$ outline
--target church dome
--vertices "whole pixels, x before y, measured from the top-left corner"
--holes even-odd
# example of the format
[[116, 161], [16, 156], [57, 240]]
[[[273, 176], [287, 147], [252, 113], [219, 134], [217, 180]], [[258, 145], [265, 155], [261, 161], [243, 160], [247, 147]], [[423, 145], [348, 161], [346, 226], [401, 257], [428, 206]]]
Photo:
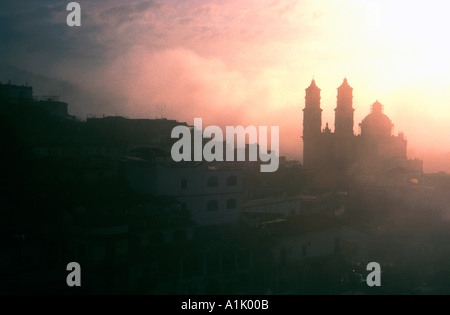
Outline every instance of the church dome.
[[393, 128], [392, 122], [388, 116], [383, 113], [383, 105], [377, 101], [371, 106], [371, 113], [364, 118], [360, 125], [361, 127], [361, 136], [365, 137], [366, 136], [372, 137], [387, 136], [391, 136], [392, 132], [392, 126]]

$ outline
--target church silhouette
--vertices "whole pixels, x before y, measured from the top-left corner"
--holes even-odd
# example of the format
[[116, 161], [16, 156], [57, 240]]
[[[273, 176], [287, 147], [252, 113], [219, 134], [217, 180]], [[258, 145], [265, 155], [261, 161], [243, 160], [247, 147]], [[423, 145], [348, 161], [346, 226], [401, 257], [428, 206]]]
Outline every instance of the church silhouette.
[[360, 134], [356, 135], [353, 130], [354, 124], [353, 89], [345, 78], [342, 84], [337, 89], [337, 105], [335, 109], [335, 127], [333, 133], [328, 124], [322, 129], [321, 89], [317, 86], [314, 79], [306, 90], [303, 120], [303, 163], [305, 168], [310, 169], [318, 173], [334, 176], [375, 173], [379, 174], [393, 171], [407, 173], [422, 173], [423, 163], [420, 159], [410, 160], [407, 156], [407, 141], [403, 132], [393, 136], [393, 125], [391, 119], [383, 113], [383, 105], [377, 101], [371, 105], [371, 113], [366, 116], [359, 125], [361, 130]]

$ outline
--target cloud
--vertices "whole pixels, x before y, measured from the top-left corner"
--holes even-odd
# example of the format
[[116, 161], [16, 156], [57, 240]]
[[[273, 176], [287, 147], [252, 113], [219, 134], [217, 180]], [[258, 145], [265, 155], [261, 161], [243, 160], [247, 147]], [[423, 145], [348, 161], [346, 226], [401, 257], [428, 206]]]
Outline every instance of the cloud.
[[[238, 71], [230, 69], [221, 59], [202, 57], [192, 51], [181, 48], [177, 48], [158, 51], [152, 51], [140, 46], [135, 46], [125, 55], [110, 63], [104, 70], [100, 71], [100, 76], [106, 85], [102, 89], [116, 92], [126, 100], [125, 106], [132, 117], [149, 117], [161, 115], [161, 109], [165, 116], [192, 123], [195, 117], [202, 117], [205, 125], [212, 124], [223, 127], [227, 125], [280, 125], [281, 144], [286, 152], [299, 154], [300, 119], [298, 101], [301, 97], [301, 92], [284, 95], [281, 91], [295, 82], [286, 68], [263, 69], [255, 75], [250, 77]], [[286, 75], [285, 82], [271, 79]]]
[[0, 82], [4, 83], [10, 81], [16, 84], [32, 86], [34, 97], [47, 96], [55, 96], [62, 101], [69, 103], [68, 113], [84, 119], [86, 114], [107, 114], [116, 113], [127, 114], [122, 107], [125, 102], [119, 95], [112, 93], [97, 93], [95, 88], [89, 89], [80, 86], [75, 83], [22, 70], [18, 68], [10, 66], [0, 63]]
[[[203, 117], [206, 124], [249, 124], [280, 125], [283, 152], [299, 156], [304, 89], [314, 76], [322, 90], [323, 121], [333, 125], [337, 87], [346, 75], [355, 90], [355, 124], [368, 113], [370, 105], [379, 97], [399, 130], [404, 131], [415, 151], [428, 145], [450, 147], [449, 141], [435, 136], [448, 120], [448, 63], [448, 50], [439, 39], [439, 31], [447, 22], [441, 19], [433, 32], [427, 32], [427, 25], [410, 25], [413, 18], [399, 16], [396, 6], [402, 9], [403, 4], [394, 5], [382, 0], [382, 23], [377, 27], [367, 25], [367, 18], [371, 13], [366, 2], [351, 0], [305, 1], [285, 0], [229, 0], [225, 1], [183, 0], [114, 0], [102, 1], [80, 0], [82, 11], [82, 28], [70, 28], [65, 24], [67, 0], [30, 0], [25, 7], [21, 1], [0, 1], [0, 57], [3, 64], [23, 70], [22, 74], [32, 74], [69, 84], [80, 92], [75, 94], [57, 84], [48, 84], [55, 89], [51, 94], [59, 94], [68, 101], [73, 112], [83, 117], [86, 113], [117, 114], [138, 117], [161, 115], [161, 111], [168, 117], [191, 122], [194, 117]], [[426, 35], [426, 44], [421, 47], [404, 30], [410, 27]], [[416, 126], [435, 125], [422, 134]], [[406, 11], [421, 12], [416, 4]], [[408, 104], [408, 115], [404, 114], [404, 103]], [[426, 95], [419, 92], [423, 89], [432, 91]]]
[[109, 8], [102, 11], [100, 15], [104, 22], [110, 24], [116, 25], [119, 24], [128, 23], [139, 17], [143, 14], [145, 14], [147, 10], [153, 7], [157, 7], [159, 6], [152, 1], [145, 1], [143, 2], [130, 2], [126, 4]]

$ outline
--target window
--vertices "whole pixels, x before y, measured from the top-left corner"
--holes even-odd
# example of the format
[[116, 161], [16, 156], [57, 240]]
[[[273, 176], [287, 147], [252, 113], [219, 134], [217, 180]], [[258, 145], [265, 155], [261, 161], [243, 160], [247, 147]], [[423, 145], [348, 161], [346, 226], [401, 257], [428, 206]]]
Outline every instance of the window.
[[207, 186], [210, 187], [217, 187], [218, 185], [218, 177], [216, 176], [212, 176], [208, 178], [207, 182]]
[[287, 252], [285, 248], [283, 248], [282, 250], [281, 248], [280, 255], [280, 264], [286, 264], [287, 262]]
[[106, 249], [105, 258], [107, 261], [111, 261], [111, 262], [115, 260], [116, 254], [116, 243], [112, 241], [111, 241], [106, 245]]
[[226, 208], [229, 209], [235, 209], [237, 207], [237, 203], [236, 199], [228, 199], [226, 203]]
[[149, 235], [148, 240], [148, 244], [156, 244], [163, 243], [164, 241], [164, 237], [163, 233], [159, 232], [157, 232]]
[[186, 230], [175, 230], [173, 234], [173, 240], [176, 241], [183, 241], [187, 240], [187, 234]]
[[216, 211], [218, 208], [218, 204], [217, 200], [211, 200], [207, 202], [207, 210], [210, 211]]
[[334, 240], [334, 253], [336, 254], [340, 253], [340, 238], [338, 237], [337, 236]]
[[227, 179], [227, 186], [236, 186], [237, 184], [237, 177], [235, 176], [229, 176]]
[[86, 248], [85, 245], [81, 244], [79, 244], [77, 250], [78, 258], [82, 258], [85, 257], [86, 252]]
[[182, 189], [186, 189], [187, 187], [187, 179], [183, 179], [185, 178], [181, 179], [181, 187]]

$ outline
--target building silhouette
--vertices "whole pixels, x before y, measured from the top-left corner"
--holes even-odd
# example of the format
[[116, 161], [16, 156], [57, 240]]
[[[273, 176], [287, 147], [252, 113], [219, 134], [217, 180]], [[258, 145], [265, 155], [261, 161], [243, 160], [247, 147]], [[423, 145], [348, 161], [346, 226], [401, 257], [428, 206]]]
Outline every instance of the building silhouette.
[[31, 104], [35, 107], [44, 110], [49, 116], [74, 119], [74, 117], [68, 114], [68, 104], [64, 102], [59, 101], [56, 96], [35, 96], [33, 93], [33, 87], [26, 85], [16, 85], [9, 82], [3, 85], [0, 81], [0, 100], [1, 106], [0, 110], [6, 110], [10, 106], [14, 106], [26, 104]]
[[306, 90], [303, 126], [303, 143], [304, 147], [303, 154], [303, 162], [305, 167], [319, 173], [331, 176], [387, 172], [395, 170], [410, 173], [422, 173], [422, 160], [409, 160], [407, 156], [407, 141], [403, 133], [393, 134], [393, 125], [391, 119], [383, 113], [383, 105], [377, 101], [371, 106], [371, 113], [366, 116], [359, 125], [362, 131], [358, 136], [353, 132], [354, 122], [353, 89], [345, 78], [337, 90], [337, 105], [335, 109], [335, 127], [333, 133], [328, 124], [322, 130], [322, 115], [320, 89], [313, 80]]

